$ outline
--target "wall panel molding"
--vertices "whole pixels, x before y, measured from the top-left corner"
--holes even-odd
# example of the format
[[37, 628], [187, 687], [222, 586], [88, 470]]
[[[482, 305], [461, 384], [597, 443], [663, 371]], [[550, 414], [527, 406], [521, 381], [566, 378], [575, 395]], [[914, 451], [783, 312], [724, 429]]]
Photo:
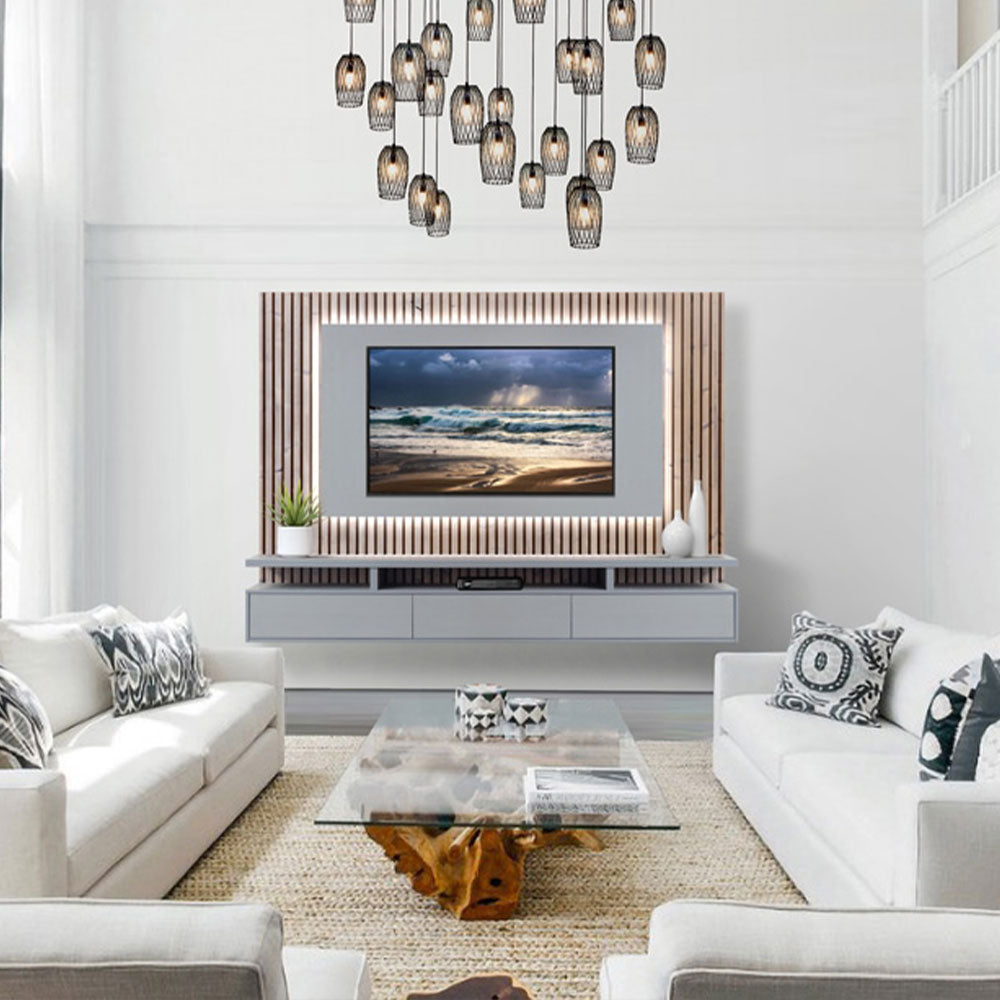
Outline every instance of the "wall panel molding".
[[[262, 553], [273, 553], [275, 528], [263, 512], [283, 485], [291, 487], [300, 480], [307, 491], [318, 488], [318, 451], [313, 430], [318, 371], [314, 358], [321, 325], [384, 323], [432, 325], [436, 323], [657, 324], [664, 328], [664, 488], [662, 512], [642, 517], [323, 517], [319, 548], [322, 554], [646, 554], [658, 552], [664, 518], [685, 507], [695, 479], [703, 481], [709, 516], [709, 552], [724, 552], [723, 371], [724, 297], [721, 293], [569, 292], [426, 292], [270, 292], [260, 295], [261, 384], [261, 501], [260, 546]], [[358, 583], [364, 570], [263, 570], [262, 580], [295, 583]], [[621, 582], [710, 582], [721, 578], [719, 570], [632, 570]]]

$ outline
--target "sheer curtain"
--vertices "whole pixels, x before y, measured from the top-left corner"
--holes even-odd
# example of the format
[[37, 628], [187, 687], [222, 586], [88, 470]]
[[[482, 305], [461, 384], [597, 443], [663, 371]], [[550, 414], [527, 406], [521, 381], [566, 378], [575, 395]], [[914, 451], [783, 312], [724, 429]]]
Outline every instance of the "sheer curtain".
[[78, 594], [83, 454], [83, 164], [82, 141], [83, 77], [81, 0], [6, 0], [4, 25], [3, 150], [4, 181], [2, 254], [4, 279], [0, 461], [2, 465], [2, 610], [5, 617], [34, 617], [71, 608]]

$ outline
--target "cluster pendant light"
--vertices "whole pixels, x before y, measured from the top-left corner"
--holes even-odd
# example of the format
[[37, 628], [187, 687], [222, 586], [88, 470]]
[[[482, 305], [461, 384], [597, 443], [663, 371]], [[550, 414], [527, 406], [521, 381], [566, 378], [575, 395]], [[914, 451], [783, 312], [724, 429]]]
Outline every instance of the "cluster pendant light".
[[[645, 103], [645, 90], [662, 88], [666, 70], [666, 47], [652, 29], [652, 0], [580, 0], [579, 35], [574, 34], [572, 0], [568, 0], [564, 35], [559, 27], [559, 0], [553, 0], [552, 30], [553, 82], [553, 123], [536, 133], [536, 34], [547, 15], [547, 0], [465, 0], [465, 81], [455, 83], [448, 98], [447, 78], [455, 56], [453, 31], [441, 18], [440, 0], [423, 0], [423, 27], [414, 42], [412, 0], [407, 0], [405, 38], [398, 32], [397, 0], [392, 0], [392, 37], [386, 38], [386, 4], [391, 0], [382, 0], [380, 74], [367, 92], [368, 125], [373, 132], [391, 132], [391, 141], [381, 148], [376, 163], [377, 195], [385, 201], [406, 200], [409, 223], [437, 239], [451, 234], [452, 201], [441, 185], [440, 128], [447, 107], [453, 143], [458, 146], [478, 145], [481, 179], [488, 186], [512, 185], [516, 174], [520, 207], [537, 211], [546, 207], [548, 178], [567, 175], [571, 150], [569, 134], [558, 118], [560, 84], [569, 84], [580, 99], [579, 172], [569, 179], [563, 200], [569, 244], [572, 248], [591, 249], [601, 246], [604, 204], [601, 195], [613, 189], [618, 161], [614, 144], [605, 134], [605, 73], [616, 65], [614, 55], [609, 64], [607, 42], [635, 41], [633, 60], [639, 99], [625, 117], [625, 144], [628, 163], [647, 164], [656, 161], [660, 124], [654, 109]], [[528, 155], [517, 170], [517, 137], [514, 127], [515, 92], [504, 80], [507, 6], [512, 6], [516, 22], [531, 28], [530, 97], [527, 143]], [[348, 51], [337, 63], [334, 78], [337, 104], [349, 108], [365, 105], [366, 66], [354, 49], [354, 24], [373, 22], [378, 0], [344, 0], [350, 39]], [[470, 42], [492, 40], [496, 47], [496, 81], [487, 98], [470, 77]], [[411, 174], [409, 153], [397, 139], [399, 109], [406, 102], [416, 103], [421, 132], [420, 173]], [[588, 143], [588, 98], [599, 98], [600, 130]], [[433, 127], [433, 175], [427, 171], [428, 117]], [[601, 16], [600, 38], [590, 36], [591, 4]]]
[[467, 5], [466, 23], [467, 27], [467, 36], [470, 41], [489, 41], [492, 35], [494, 16], [494, 7], [493, 0], [468, 0]]

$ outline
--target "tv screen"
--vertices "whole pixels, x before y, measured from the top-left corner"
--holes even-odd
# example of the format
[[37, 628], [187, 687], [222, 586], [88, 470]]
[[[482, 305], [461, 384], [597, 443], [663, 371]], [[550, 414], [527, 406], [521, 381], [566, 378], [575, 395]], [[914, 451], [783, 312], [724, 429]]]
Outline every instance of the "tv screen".
[[368, 493], [405, 496], [445, 494], [614, 495], [614, 347], [512, 347], [482, 348], [380, 347], [367, 349], [368, 462], [367, 475]]

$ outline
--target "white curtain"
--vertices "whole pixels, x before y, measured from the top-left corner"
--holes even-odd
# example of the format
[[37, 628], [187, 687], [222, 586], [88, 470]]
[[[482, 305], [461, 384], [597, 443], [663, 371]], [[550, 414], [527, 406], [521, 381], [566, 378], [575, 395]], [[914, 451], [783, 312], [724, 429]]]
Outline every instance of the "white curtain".
[[82, 12], [80, 0], [7, 0], [4, 30], [3, 149], [4, 180], [3, 245], [2, 426], [0, 457], [2, 477], [2, 612], [5, 617], [35, 617], [71, 608], [78, 596], [83, 571], [79, 561], [83, 459], [83, 146], [82, 142], [83, 78]]

